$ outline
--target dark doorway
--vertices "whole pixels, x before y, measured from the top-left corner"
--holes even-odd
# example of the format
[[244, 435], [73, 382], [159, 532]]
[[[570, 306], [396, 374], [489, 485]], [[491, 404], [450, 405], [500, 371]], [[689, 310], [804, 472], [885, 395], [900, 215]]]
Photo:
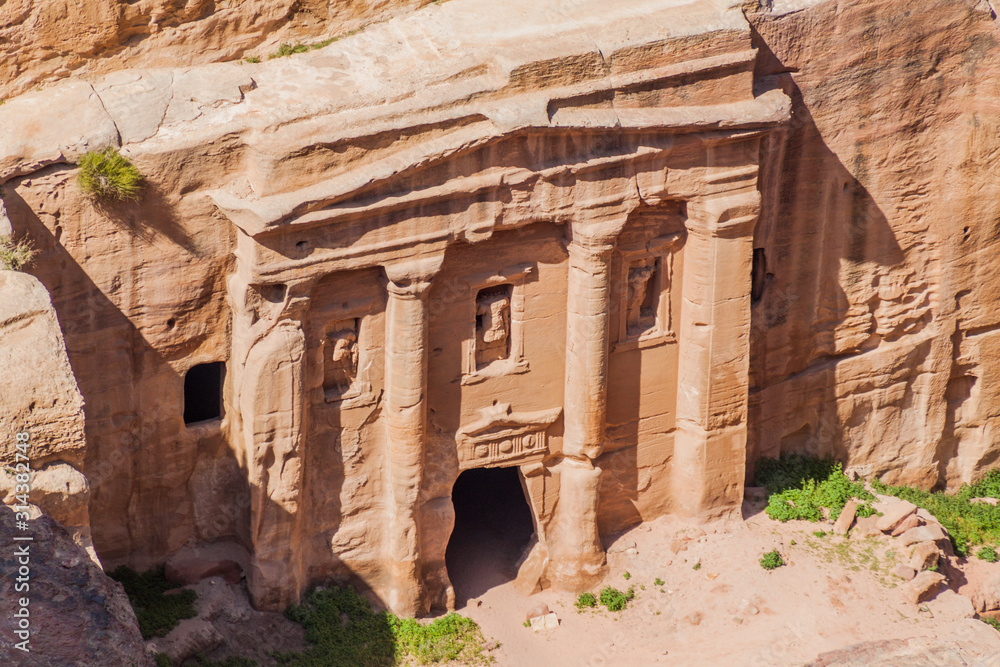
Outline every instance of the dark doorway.
[[494, 587], [512, 580], [516, 577], [516, 565], [535, 531], [532, 517], [517, 467], [505, 468], [473, 469], [461, 473], [454, 486], [452, 497], [455, 509], [455, 526], [446, 551], [446, 563], [457, 601], [460, 605]]
[[187, 371], [184, 381], [184, 422], [189, 424], [221, 418], [223, 399], [222, 393], [225, 366], [225, 362], [213, 362], [193, 366]]

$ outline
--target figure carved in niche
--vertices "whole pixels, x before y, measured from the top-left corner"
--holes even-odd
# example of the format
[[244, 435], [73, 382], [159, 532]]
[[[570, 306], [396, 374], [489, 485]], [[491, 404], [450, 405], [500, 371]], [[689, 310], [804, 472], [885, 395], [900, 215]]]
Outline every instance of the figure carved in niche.
[[477, 296], [476, 303], [476, 364], [478, 368], [499, 360], [507, 359], [510, 354], [510, 322], [511, 285], [503, 285], [498, 287], [481, 290]]
[[629, 268], [628, 279], [627, 317], [626, 322], [628, 335], [637, 335], [655, 326], [657, 299], [654, 276], [656, 271], [655, 260], [647, 260]]
[[359, 350], [356, 320], [349, 320], [337, 324], [343, 327], [327, 335], [324, 351], [324, 388], [328, 393], [333, 392], [339, 395], [345, 394], [352, 386], [357, 376], [359, 361]]

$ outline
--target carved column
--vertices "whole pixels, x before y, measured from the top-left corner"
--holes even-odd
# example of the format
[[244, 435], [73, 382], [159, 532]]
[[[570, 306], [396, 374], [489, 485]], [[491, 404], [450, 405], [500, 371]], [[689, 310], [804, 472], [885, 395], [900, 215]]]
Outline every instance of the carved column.
[[705, 521], [739, 514], [743, 493], [746, 449], [749, 366], [750, 299], [753, 229], [759, 216], [760, 194], [755, 190], [691, 201], [688, 210], [679, 337], [677, 416], [672, 478], [675, 513], [682, 518]]
[[588, 586], [602, 575], [605, 558], [597, 527], [597, 511], [600, 471], [593, 462], [603, 451], [605, 438], [609, 316], [610, 302], [609, 261], [622, 222], [596, 229], [592, 226], [574, 225], [568, 249], [569, 259], [563, 453], [565, 458], [557, 467], [560, 487], [558, 503], [547, 540], [551, 579], [556, 586], [573, 590]]
[[389, 280], [386, 321], [385, 415], [389, 487], [387, 553], [391, 576], [388, 605], [397, 615], [412, 616], [423, 613], [419, 547], [420, 541], [417, 513], [424, 463], [426, 420], [428, 302], [429, 281], [440, 268], [442, 256], [384, 267]]

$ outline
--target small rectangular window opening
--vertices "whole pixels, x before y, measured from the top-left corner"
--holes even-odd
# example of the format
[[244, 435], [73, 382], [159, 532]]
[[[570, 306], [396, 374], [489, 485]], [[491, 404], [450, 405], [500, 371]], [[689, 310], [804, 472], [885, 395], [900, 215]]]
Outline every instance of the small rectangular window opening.
[[223, 382], [225, 374], [225, 362], [212, 362], [193, 366], [187, 371], [184, 381], [184, 424], [189, 424], [218, 419], [222, 417], [223, 399]]

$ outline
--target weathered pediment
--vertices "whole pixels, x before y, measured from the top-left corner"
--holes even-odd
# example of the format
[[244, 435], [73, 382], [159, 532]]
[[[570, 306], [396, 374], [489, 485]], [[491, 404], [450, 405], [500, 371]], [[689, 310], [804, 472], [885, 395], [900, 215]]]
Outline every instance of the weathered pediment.
[[460, 468], [495, 467], [526, 462], [543, 458], [548, 452], [546, 429], [559, 418], [562, 408], [529, 412], [513, 412], [509, 403], [499, 403], [481, 410], [481, 418], [460, 429], [456, 435], [459, 451]]

